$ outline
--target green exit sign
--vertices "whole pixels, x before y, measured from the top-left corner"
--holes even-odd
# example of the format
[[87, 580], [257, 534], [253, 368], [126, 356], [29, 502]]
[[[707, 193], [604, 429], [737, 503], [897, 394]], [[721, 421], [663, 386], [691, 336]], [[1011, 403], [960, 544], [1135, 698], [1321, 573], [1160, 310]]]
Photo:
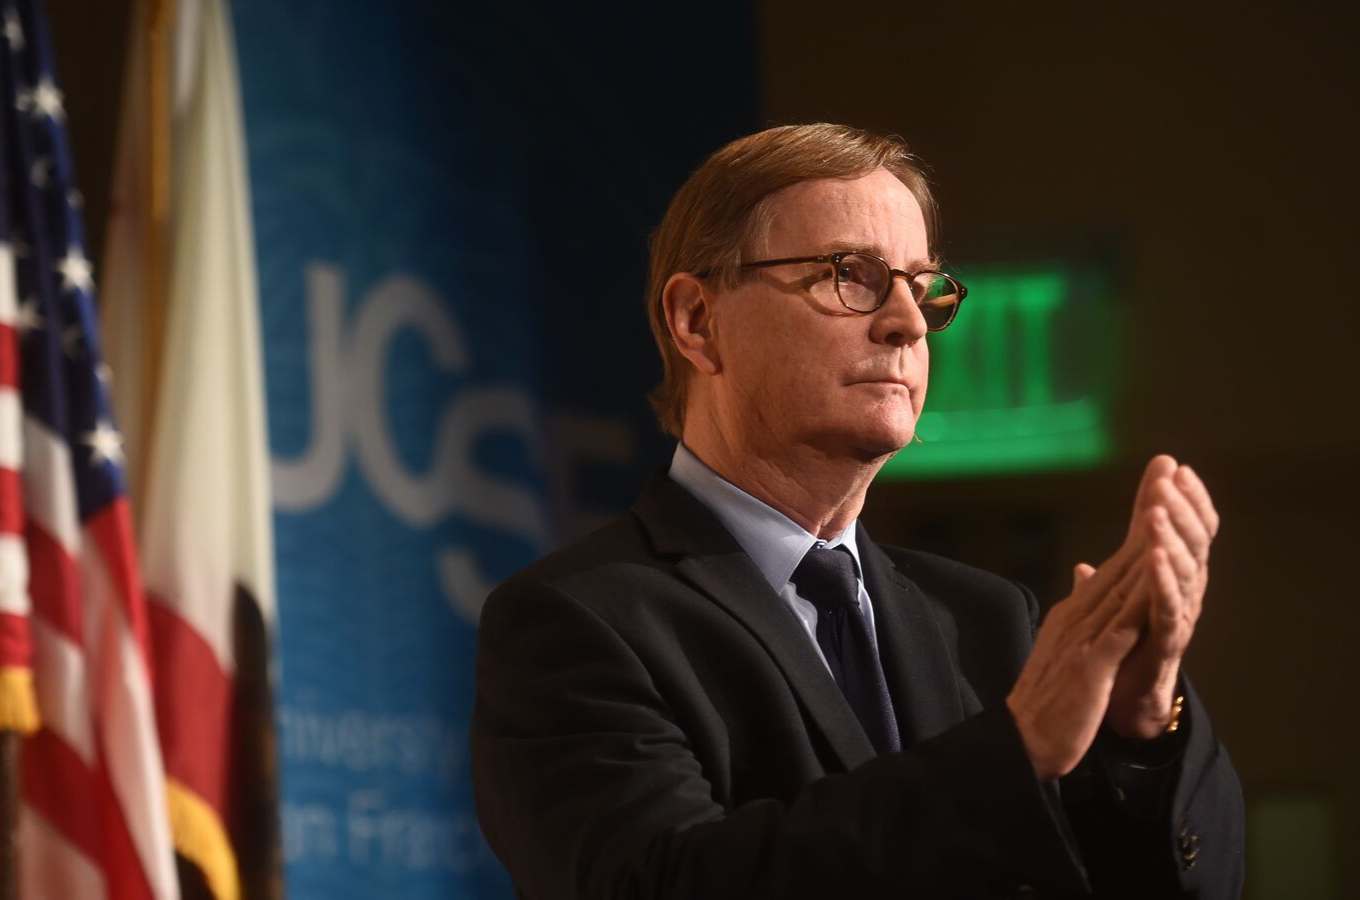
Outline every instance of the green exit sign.
[[1120, 329], [1108, 269], [1087, 263], [983, 265], [960, 269], [959, 276], [969, 287], [969, 297], [949, 330], [930, 337], [931, 373], [925, 408], [917, 427], [918, 440], [902, 450], [883, 468], [880, 477], [890, 479], [942, 477], [1090, 467], [1110, 456], [1109, 410]]

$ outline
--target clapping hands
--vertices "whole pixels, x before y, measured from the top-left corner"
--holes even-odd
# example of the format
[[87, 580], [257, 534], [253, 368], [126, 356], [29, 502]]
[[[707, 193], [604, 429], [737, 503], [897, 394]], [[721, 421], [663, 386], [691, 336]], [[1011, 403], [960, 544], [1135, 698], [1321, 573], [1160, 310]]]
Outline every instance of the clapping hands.
[[1126, 539], [1117, 552], [1096, 569], [1084, 563], [1076, 565], [1072, 594], [1052, 607], [1039, 630], [1033, 651], [1007, 701], [1036, 772], [1045, 781], [1068, 773], [1084, 756], [1102, 722], [1122, 737], [1150, 739], [1163, 733], [1170, 721], [1180, 663], [1198, 621], [1207, 584], [1209, 549], [1220, 522], [1206, 489], [1192, 470], [1163, 454], [1151, 460], [1141, 481]]

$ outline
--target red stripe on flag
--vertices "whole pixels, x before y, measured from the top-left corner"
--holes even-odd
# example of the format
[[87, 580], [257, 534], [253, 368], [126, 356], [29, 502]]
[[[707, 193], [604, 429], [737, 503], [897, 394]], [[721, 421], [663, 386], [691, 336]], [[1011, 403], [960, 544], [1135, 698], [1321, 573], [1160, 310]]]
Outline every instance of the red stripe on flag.
[[[95, 786], [100, 808], [103, 813], [103, 848], [102, 867], [107, 877], [108, 900], [155, 900], [151, 886], [133, 841], [123, 812], [106, 770], [102, 768], [95, 773]], [[101, 758], [108, 756], [101, 746]]]
[[0, 667], [10, 667], [14, 666], [27, 667], [31, 664], [32, 646], [28, 620], [26, 616], [0, 612]]
[[84, 646], [83, 609], [80, 598], [81, 578], [79, 569], [60, 543], [30, 518], [25, 533], [29, 552], [30, 590], [34, 614], [39, 616], [77, 646]]
[[136, 556], [130, 512], [126, 501], [121, 495], [83, 523], [85, 528], [92, 536], [95, 544], [102, 557], [111, 583], [117, 592], [119, 601], [148, 671], [148, 677], [154, 682], [145, 603], [143, 597], [141, 578]]
[[154, 680], [157, 723], [166, 771], [204, 799], [227, 822], [227, 787], [233, 683], [220, 664], [212, 648], [193, 627], [153, 593], [147, 606], [158, 672], [174, 674]]
[[100, 868], [104, 874], [108, 900], [152, 900], [153, 895], [110, 782], [104, 770], [89, 768], [72, 749], [51, 730], [44, 728], [24, 741], [22, 764], [23, 799], [83, 855]]
[[101, 817], [92, 802], [97, 790], [95, 775], [69, 745], [45, 726], [25, 740], [21, 757], [24, 801], [31, 806], [61, 833], [63, 837], [92, 862], [97, 864], [101, 857]]
[[16, 331], [10, 324], [0, 324], [0, 387], [17, 387], [19, 383], [18, 338]]
[[22, 496], [22, 482], [20, 473], [12, 469], [0, 467], [0, 496], [3, 500], [0, 504], [0, 533], [19, 534], [23, 533], [24, 523], [23, 504], [19, 501]]

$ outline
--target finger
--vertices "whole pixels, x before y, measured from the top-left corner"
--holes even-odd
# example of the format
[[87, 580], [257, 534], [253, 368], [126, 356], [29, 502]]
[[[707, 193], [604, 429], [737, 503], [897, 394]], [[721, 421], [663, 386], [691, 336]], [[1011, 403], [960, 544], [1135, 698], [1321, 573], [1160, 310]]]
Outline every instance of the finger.
[[1197, 560], [1207, 559], [1211, 537], [1197, 511], [1183, 493], [1173, 479], [1163, 479], [1158, 482], [1154, 490], [1157, 503], [1165, 508], [1176, 531], [1181, 537], [1193, 558]]
[[1196, 473], [1187, 465], [1182, 465], [1176, 470], [1175, 480], [1182, 493], [1193, 506], [1211, 539], [1216, 536], [1220, 523], [1220, 517], [1212, 502], [1208, 490]]
[[[1142, 583], [1145, 577], [1146, 555], [1139, 557], [1136, 563], [1124, 569], [1119, 579], [1107, 587], [1081, 621], [1087, 635], [1096, 636], [1108, 627], [1110, 622], [1123, 613], [1133, 598], [1148, 592]], [[1105, 571], [1103, 566], [1092, 578], [1092, 583]], [[1140, 604], [1145, 609], [1146, 603]]]
[[1146, 624], [1149, 611], [1149, 601], [1154, 592], [1149, 589], [1149, 573], [1145, 564], [1131, 573], [1127, 583], [1120, 585], [1126, 591], [1119, 606], [1100, 625], [1093, 638], [1092, 644], [1106, 654], [1106, 661], [1120, 661], [1136, 646]]
[[1183, 589], [1188, 589], [1200, 569], [1200, 563], [1193, 551], [1173, 523], [1170, 514], [1161, 506], [1153, 507], [1153, 513], [1156, 520], [1156, 530], [1157, 540], [1154, 546], [1166, 554]]
[[1185, 605], [1179, 582], [1165, 551], [1159, 548], [1153, 551], [1151, 571], [1154, 588], [1149, 617], [1149, 640], [1164, 659], [1183, 653], [1186, 640], [1182, 633], [1185, 620], [1183, 613]]
[[1092, 566], [1083, 562], [1078, 564], [1074, 567], [1073, 580], [1074, 588], [1087, 580], [1095, 573], [1096, 569]]
[[1135, 499], [1133, 508], [1135, 522], [1139, 512], [1153, 504], [1151, 493], [1153, 486], [1159, 479], [1172, 477], [1177, 469], [1177, 464], [1174, 458], [1166, 454], [1161, 454], [1154, 457], [1145, 468]]
[[1183, 598], [1185, 602], [1182, 613], [1186, 621], [1193, 627], [1201, 614], [1208, 581], [1208, 567], [1206, 563], [1200, 569], [1196, 577], [1192, 582], [1188, 591], [1183, 591]]

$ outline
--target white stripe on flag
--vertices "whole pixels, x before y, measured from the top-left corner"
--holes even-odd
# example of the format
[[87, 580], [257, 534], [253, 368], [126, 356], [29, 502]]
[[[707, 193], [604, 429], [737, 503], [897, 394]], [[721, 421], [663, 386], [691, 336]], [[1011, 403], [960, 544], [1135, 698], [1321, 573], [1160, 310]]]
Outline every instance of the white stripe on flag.
[[82, 900], [103, 900], [107, 896], [105, 879], [95, 863], [82, 854], [40, 815], [25, 805], [21, 808], [17, 832], [17, 846], [23, 849], [23, 865], [19, 866], [20, 882], [19, 896], [26, 898], [78, 898]]
[[8, 386], [0, 386], [0, 467], [17, 471], [22, 468], [23, 456], [20, 424], [23, 420], [22, 401], [17, 390]]
[[37, 616], [30, 619], [34, 655], [35, 689], [44, 724], [79, 756], [85, 765], [93, 767], [98, 760], [90, 711], [89, 683], [86, 661], [83, 650]]
[[79, 558], [80, 534], [78, 506], [69, 447], [40, 421], [27, 415], [24, 421], [25, 476], [24, 481], [26, 511], [29, 517], [59, 543], [73, 561]]
[[0, 325], [13, 325], [17, 319], [17, 301], [14, 290], [15, 286], [12, 249], [8, 243], [0, 242]]
[[30, 605], [28, 591], [28, 562], [26, 548], [22, 535], [0, 533], [0, 612], [23, 616], [29, 615]]
[[85, 580], [87, 638], [97, 695], [96, 712], [106, 768], [117, 800], [154, 898], [179, 898], [172, 839], [163, 806], [165, 794], [164, 770], [155, 729], [155, 716], [148, 671], [123, 609], [119, 588], [112, 583], [102, 555], [103, 549], [93, 534], [87, 533], [81, 562]]

